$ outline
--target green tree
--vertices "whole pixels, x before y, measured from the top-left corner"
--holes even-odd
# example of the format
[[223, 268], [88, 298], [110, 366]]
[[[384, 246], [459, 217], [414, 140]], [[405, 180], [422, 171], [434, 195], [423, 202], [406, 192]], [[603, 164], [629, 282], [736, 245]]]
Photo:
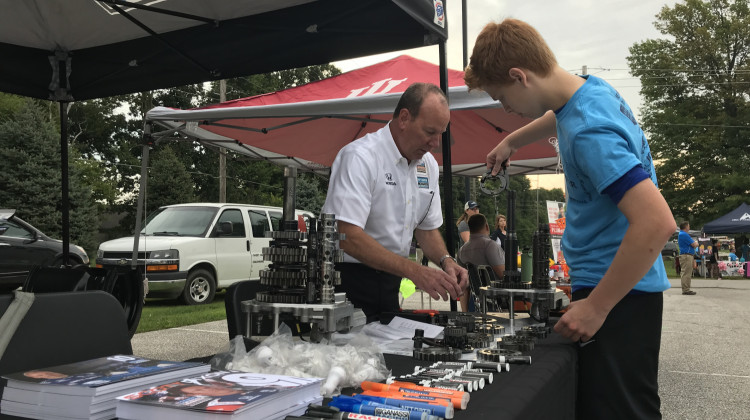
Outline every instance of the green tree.
[[324, 203], [327, 189], [327, 180], [321, 178], [311, 174], [305, 173], [300, 173], [297, 180], [296, 197], [296, 209], [305, 210], [311, 212], [317, 216], [319, 216]]
[[162, 206], [174, 204], [195, 202], [194, 186], [192, 178], [183, 164], [169, 145], [159, 146], [159, 150], [152, 155], [153, 158], [147, 185], [147, 211], [150, 212], [155, 210]]
[[[56, 121], [50, 119], [50, 114], [44, 104], [31, 99], [23, 98], [13, 112], [8, 113], [0, 121], [0, 202], [7, 208], [15, 208], [19, 216], [52, 237], [61, 238], [61, 214], [62, 202], [61, 191], [60, 136], [57, 130]], [[70, 241], [76, 243], [92, 251], [96, 246], [94, 239], [98, 224], [96, 208], [91, 198], [91, 186], [86, 184], [86, 180], [75, 160], [71, 158], [69, 178]]]
[[747, 0], [687, 0], [670, 7], [664, 7], [656, 17], [655, 27], [668, 38], [647, 40], [631, 46], [628, 59], [631, 73], [640, 78], [645, 105], [641, 110], [643, 127], [647, 131], [661, 189], [676, 218], [692, 220], [697, 226], [735, 208], [750, 195], [750, 156], [748, 145], [750, 136], [750, 13]]

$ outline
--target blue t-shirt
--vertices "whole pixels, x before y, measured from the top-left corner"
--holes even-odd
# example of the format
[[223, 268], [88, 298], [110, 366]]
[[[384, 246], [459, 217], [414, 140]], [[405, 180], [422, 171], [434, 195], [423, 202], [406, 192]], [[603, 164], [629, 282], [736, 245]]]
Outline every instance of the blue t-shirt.
[[692, 244], [696, 241], [686, 232], [681, 230], [678, 235], [678, 243], [680, 254], [685, 254], [694, 255], [695, 250]]
[[[566, 180], [568, 199], [566, 226], [562, 241], [563, 251], [569, 268], [573, 288], [577, 289], [596, 286], [610, 266], [628, 227], [628, 221], [612, 199], [603, 191], [637, 165], [643, 169], [654, 184], [658, 186], [648, 142], [627, 104], [609, 84], [594, 76], [586, 76], [586, 81], [560, 110], [556, 111], [558, 143]], [[634, 290], [644, 292], [662, 292], [670, 287], [661, 258], [656, 258], [648, 272], [635, 286]]]

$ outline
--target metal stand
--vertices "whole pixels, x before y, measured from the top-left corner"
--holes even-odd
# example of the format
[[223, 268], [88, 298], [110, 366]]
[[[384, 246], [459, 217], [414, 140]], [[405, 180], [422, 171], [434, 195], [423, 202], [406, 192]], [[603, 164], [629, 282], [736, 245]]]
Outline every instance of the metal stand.
[[540, 311], [546, 309], [547, 315], [550, 308], [555, 307], [564, 307], [569, 305], [569, 300], [565, 294], [560, 290], [554, 288], [546, 289], [516, 289], [488, 287], [480, 287], [480, 294], [484, 309], [486, 305], [487, 298], [497, 298], [507, 296], [509, 299], [509, 329], [508, 334], [512, 335], [515, 334], [515, 325], [514, 298], [518, 296], [530, 301], [534, 304], [541, 305]]

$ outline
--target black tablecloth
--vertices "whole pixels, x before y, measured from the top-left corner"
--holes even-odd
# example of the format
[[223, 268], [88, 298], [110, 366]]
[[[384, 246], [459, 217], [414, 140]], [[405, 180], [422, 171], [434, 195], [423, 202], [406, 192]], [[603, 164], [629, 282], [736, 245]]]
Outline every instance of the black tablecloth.
[[[576, 373], [577, 354], [575, 347], [567, 340], [554, 333], [549, 337], [538, 342], [530, 353], [532, 360], [532, 365], [511, 365], [510, 371], [495, 374], [493, 383], [488, 385], [483, 389], [472, 392], [467, 410], [456, 410], [455, 419], [522, 419], [526, 420], [537, 419], [549, 419], [562, 420], [575, 418]], [[413, 373], [414, 367], [423, 363], [410, 357], [391, 355], [385, 355], [386, 364], [392, 371], [394, 375]]]
[[[540, 419], [571, 420], [575, 419], [576, 374], [577, 353], [573, 344], [553, 332], [548, 338], [538, 341], [531, 353], [532, 365], [511, 365], [510, 371], [495, 374], [493, 383], [471, 393], [470, 401], [466, 410], [457, 410], [454, 418], [458, 420], [469, 419], [498, 419], [509, 420], [518, 419], [529, 420]], [[410, 357], [384, 354], [386, 364], [395, 376], [412, 373], [415, 366], [425, 364]], [[2, 420], [14, 420], [23, 418], [0, 414]], [[342, 390], [348, 394], [359, 391], [350, 388]]]

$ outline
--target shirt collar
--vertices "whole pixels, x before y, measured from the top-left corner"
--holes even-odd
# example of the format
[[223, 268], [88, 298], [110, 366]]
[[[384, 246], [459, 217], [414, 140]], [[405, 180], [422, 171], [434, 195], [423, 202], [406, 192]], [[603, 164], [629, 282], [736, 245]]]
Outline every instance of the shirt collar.
[[396, 145], [391, 133], [390, 126], [391, 121], [384, 127], [383, 131], [385, 147], [384, 153], [388, 160], [396, 164], [402, 159], [406, 160], [401, 154]]

